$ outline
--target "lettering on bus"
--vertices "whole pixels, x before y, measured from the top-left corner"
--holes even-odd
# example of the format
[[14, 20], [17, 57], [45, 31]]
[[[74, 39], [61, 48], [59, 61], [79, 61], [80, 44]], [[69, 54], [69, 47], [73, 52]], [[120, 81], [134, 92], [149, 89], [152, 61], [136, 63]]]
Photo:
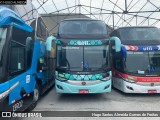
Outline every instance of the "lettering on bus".
[[69, 45], [102, 45], [102, 41], [100, 40], [71, 40], [69, 43]]
[[147, 46], [149, 47], [145, 47], [143, 48], [144, 52], [146, 50], [153, 50], [151, 46]]

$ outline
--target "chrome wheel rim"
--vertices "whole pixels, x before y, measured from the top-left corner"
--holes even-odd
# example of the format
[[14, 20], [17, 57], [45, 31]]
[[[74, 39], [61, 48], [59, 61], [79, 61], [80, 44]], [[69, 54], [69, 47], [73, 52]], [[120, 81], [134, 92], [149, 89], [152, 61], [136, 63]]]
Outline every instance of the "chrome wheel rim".
[[33, 100], [34, 102], [38, 101], [39, 97], [39, 93], [38, 89], [34, 89], [34, 96]]

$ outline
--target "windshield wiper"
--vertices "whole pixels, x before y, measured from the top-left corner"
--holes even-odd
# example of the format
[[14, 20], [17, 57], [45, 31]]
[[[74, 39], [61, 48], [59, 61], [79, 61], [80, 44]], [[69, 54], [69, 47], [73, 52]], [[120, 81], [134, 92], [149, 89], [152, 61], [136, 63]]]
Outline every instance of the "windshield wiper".
[[138, 71], [127, 71], [128, 73], [133, 74], [141, 75], [146, 76], [146, 72], [144, 71], [140, 71], [136, 70]]
[[107, 71], [107, 69], [103, 67], [102, 68], [98, 68], [98, 70], [103, 71]]
[[130, 73], [138, 74], [138, 71], [127, 71]]
[[127, 71], [128, 73], [133, 74], [144, 75], [146, 73], [142, 74], [144, 73], [138, 73], [138, 69], [137, 71]]
[[65, 69], [69, 70], [70, 68], [66, 66], [62, 67], [63, 66], [58, 67], [61, 69]]
[[107, 71], [106, 68], [102, 67], [103, 68], [95, 67], [92, 67], [88, 68], [84, 68], [84, 71]]

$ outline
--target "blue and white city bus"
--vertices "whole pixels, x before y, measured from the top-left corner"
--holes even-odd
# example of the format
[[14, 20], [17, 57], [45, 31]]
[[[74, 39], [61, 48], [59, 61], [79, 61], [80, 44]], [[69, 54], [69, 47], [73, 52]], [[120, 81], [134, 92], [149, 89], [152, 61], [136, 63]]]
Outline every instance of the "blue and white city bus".
[[11, 10], [7, 8], [1, 6], [0, 9], [0, 111], [23, 111], [27, 109], [31, 110], [35, 107], [38, 100], [41, 94], [51, 87], [54, 83], [54, 67], [53, 62], [54, 64], [54, 58], [50, 55], [51, 51], [46, 51], [45, 42], [48, 36], [48, 33], [46, 27], [41, 18], [39, 18], [32, 22], [31, 26], [25, 23], [18, 14]]

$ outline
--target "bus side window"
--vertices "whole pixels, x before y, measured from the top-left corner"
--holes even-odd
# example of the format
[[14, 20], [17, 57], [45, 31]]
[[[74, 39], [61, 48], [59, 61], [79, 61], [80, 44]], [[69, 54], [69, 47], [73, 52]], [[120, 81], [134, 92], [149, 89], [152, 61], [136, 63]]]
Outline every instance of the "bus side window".
[[10, 73], [15, 73], [16, 72], [25, 70], [25, 46], [22, 45], [15, 42], [16, 41], [11, 41], [11, 46], [10, 61]]
[[42, 72], [43, 68], [46, 67], [46, 61], [45, 56], [41, 56], [43, 57], [39, 58], [37, 65], [37, 72]]
[[37, 25], [38, 23], [37, 29], [37, 33], [36, 31], [37, 37], [44, 39], [42, 40], [46, 40], [48, 36], [47, 35], [49, 34], [46, 28], [46, 26], [44, 22], [41, 17], [38, 18], [38, 21]]
[[25, 71], [28, 67], [29, 66], [31, 65], [31, 61], [28, 61], [28, 58], [31, 57], [31, 54], [28, 53], [31, 48], [31, 42], [32, 38], [28, 36], [31, 34], [21, 29], [13, 27], [12, 32], [12, 36], [10, 44], [10, 55], [9, 70], [10, 74], [15, 73], [13, 74], [17, 75]]
[[114, 30], [110, 35], [110, 37], [119, 37], [120, 39], [120, 37], [117, 30]]
[[110, 37], [116, 36], [116, 31], [113, 31], [110, 35]]

